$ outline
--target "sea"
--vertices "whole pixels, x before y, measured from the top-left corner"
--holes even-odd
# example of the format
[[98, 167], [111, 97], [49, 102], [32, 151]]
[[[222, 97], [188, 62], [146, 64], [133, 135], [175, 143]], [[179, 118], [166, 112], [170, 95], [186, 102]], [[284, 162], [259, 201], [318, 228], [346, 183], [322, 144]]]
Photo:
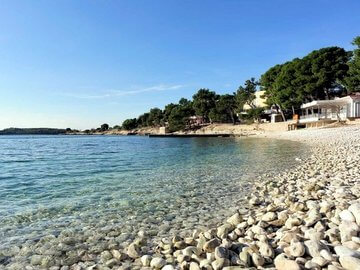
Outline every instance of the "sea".
[[305, 155], [307, 150], [302, 144], [284, 140], [253, 138], [151, 138], [144, 136], [78, 136], [74, 135], [36, 136], [0, 136], [0, 256], [2, 251], [38, 243], [42, 238], [50, 235], [56, 238], [66, 230], [82, 236], [94, 231], [98, 234], [122, 236], [122, 242], [130, 241], [138, 231], [143, 230], [153, 237], [160, 238], [176, 234], [189, 234], [196, 228], [211, 228], [245, 205], [253, 180], [261, 176], [269, 177], [297, 165], [296, 158]]

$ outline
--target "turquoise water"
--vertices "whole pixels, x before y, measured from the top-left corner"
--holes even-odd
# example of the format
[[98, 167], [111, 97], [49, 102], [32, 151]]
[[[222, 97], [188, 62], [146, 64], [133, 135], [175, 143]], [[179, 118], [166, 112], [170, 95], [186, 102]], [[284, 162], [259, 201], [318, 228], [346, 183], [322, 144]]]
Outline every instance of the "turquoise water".
[[185, 234], [195, 227], [209, 227], [216, 224], [240, 206], [253, 179], [261, 173], [274, 173], [293, 165], [296, 157], [301, 156], [305, 150], [302, 146], [291, 142], [266, 139], [208, 138], [160, 138], [109, 136], [0, 136], [0, 248], [19, 246], [24, 242], [33, 243], [45, 235], [52, 235], [56, 237], [64, 230], [73, 230], [80, 234], [92, 231], [109, 233], [113, 230], [124, 236], [124, 242], [132, 238], [131, 234], [143, 228], [155, 237], [160, 237], [179, 232]]

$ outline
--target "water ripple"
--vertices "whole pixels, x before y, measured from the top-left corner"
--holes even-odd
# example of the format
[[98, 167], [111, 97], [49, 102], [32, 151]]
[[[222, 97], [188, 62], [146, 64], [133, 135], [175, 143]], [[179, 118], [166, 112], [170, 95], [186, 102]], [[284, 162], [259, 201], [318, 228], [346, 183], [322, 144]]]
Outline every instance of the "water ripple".
[[[175, 218], [181, 220], [181, 224], [175, 225], [180, 229], [185, 229], [185, 219], [191, 215], [191, 211], [203, 212], [232, 211], [226, 205], [230, 199], [234, 201], [241, 201], [240, 192], [245, 192], [248, 183], [261, 172], [274, 172], [274, 160], [277, 170], [290, 166], [294, 160], [288, 158], [303, 155], [305, 148], [291, 142], [255, 139], [213, 138], [162, 138], [99, 136], [0, 136], [0, 231], [1, 245], [19, 244], [29, 239], [37, 239], [47, 233], [55, 233], [70, 227], [75, 230], [86, 228], [99, 228], [111, 224], [116, 227], [127, 222], [133, 222], [141, 225], [140, 220], [144, 220], [156, 227], [163, 221], [172, 223]], [[148, 218], [154, 214], [157, 218]], [[196, 218], [192, 218], [198, 222], [203, 222]]]

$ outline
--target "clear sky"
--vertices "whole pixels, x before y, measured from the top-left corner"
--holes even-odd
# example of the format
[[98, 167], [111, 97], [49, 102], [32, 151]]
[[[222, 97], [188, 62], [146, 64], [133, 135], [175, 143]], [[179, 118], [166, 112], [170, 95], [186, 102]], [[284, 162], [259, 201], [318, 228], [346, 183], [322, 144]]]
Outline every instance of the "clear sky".
[[124, 119], [137, 116], [153, 107], [162, 107], [167, 103], [176, 102], [182, 97], [190, 98], [200, 87], [209, 88], [219, 93], [232, 93], [249, 77], [258, 77], [271, 66], [305, 55], [314, 49], [335, 45], [351, 50], [351, 40], [360, 33], [360, 0], [206, 0], [129, 0], [125, 1], [97, 0], [56, 0], [52, 1], [0, 0], [0, 128], [15, 127], [67, 127], [84, 129], [98, 126], [105, 122], [111, 125], [120, 124]]

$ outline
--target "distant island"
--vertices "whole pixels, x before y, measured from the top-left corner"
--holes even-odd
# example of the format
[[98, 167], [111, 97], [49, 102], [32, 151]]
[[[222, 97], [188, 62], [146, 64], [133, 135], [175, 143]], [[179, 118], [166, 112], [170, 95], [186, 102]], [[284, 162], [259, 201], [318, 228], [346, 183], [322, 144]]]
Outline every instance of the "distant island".
[[67, 130], [67, 129], [47, 128], [9, 128], [1, 130], [0, 131], [0, 135], [53, 135], [66, 134]]

